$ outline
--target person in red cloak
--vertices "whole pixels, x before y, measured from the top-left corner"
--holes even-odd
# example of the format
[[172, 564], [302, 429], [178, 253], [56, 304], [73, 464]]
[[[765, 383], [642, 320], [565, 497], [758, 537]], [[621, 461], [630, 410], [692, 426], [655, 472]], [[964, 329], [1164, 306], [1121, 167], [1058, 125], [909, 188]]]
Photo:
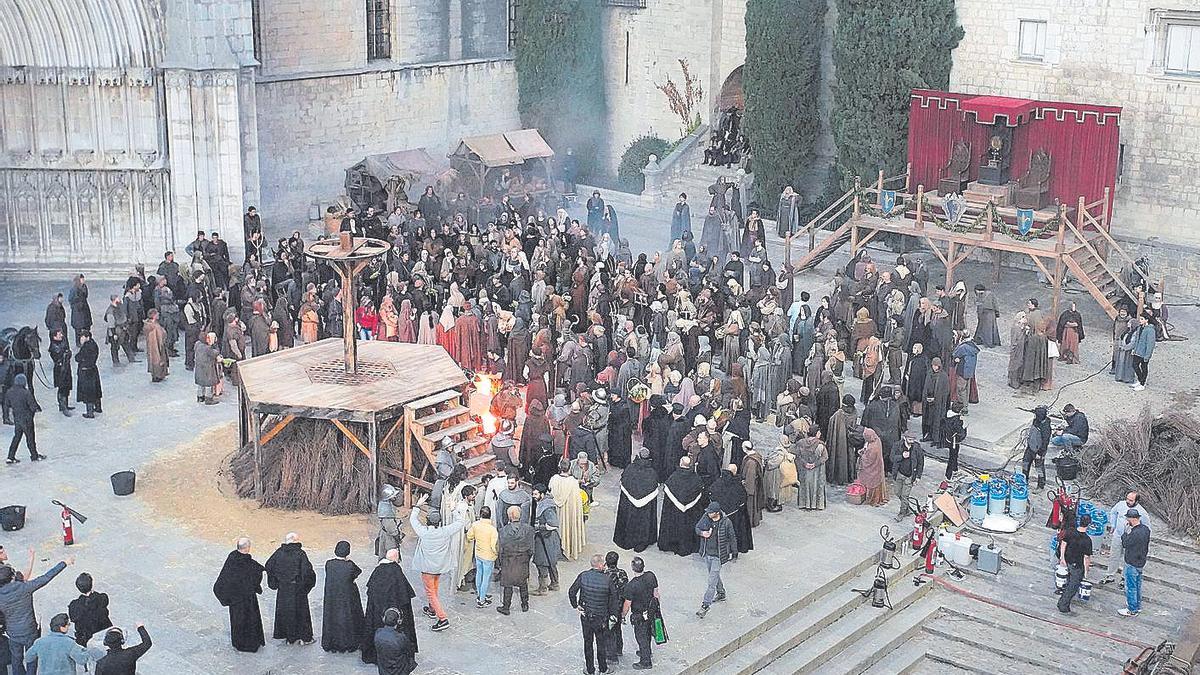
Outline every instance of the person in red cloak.
[[483, 364], [482, 341], [482, 328], [480, 320], [471, 309], [471, 303], [468, 301], [463, 303], [461, 315], [457, 318], [453, 332], [456, 333], [457, 349], [457, 362], [463, 367], [473, 371], [479, 370]]

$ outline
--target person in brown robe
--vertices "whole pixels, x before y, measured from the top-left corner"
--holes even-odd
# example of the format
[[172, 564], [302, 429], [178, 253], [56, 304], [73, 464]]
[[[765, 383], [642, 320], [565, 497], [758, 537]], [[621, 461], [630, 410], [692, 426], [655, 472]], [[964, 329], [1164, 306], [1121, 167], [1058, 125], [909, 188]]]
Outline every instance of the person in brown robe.
[[858, 454], [858, 475], [857, 480], [862, 484], [866, 491], [863, 504], [873, 506], [879, 506], [887, 503], [888, 498], [882, 452], [882, 443], [880, 438], [873, 429], [868, 427], [863, 430], [865, 444]]
[[318, 340], [320, 320], [320, 308], [314, 293], [310, 291], [306, 295], [306, 300], [301, 305], [299, 310], [300, 326], [300, 335], [302, 343], [306, 344], [310, 344]]
[[746, 441], [743, 445], [744, 449], [744, 456], [740, 469], [745, 485], [745, 489], [747, 494], [746, 509], [751, 527], [756, 527], [761, 523], [763, 511], [766, 507], [766, 496], [763, 481], [763, 458], [753, 448], [750, 442]]
[[415, 322], [415, 313], [412, 307], [412, 303], [409, 298], [405, 298], [401, 302], [398, 312], [397, 323], [397, 341], [404, 343], [415, 343], [417, 328]]
[[480, 369], [483, 363], [483, 357], [481, 340], [482, 336], [480, 319], [472, 312], [470, 302], [463, 302], [463, 313], [455, 320], [453, 333], [457, 343], [457, 349], [458, 363], [463, 367], [473, 371]]
[[[531, 347], [531, 335], [523, 319], [517, 317], [509, 334], [505, 353], [506, 359], [506, 378], [519, 383], [525, 383], [525, 369]], [[534, 376], [531, 371], [530, 376]]]
[[152, 382], [160, 382], [167, 377], [169, 368], [169, 356], [165, 328], [158, 323], [158, 309], [151, 309], [144, 323], [143, 332], [146, 342], [146, 347], [148, 370], [152, 378]]
[[798, 481], [797, 505], [803, 510], [824, 510], [826, 506], [826, 487], [825, 466], [829, 457], [828, 449], [818, 436], [810, 435], [810, 428], [807, 419], [801, 418], [798, 428], [801, 437], [794, 445], [794, 450]]
[[1020, 378], [1022, 385], [1030, 387], [1035, 391], [1042, 389], [1044, 384], [1051, 378], [1050, 361], [1048, 354], [1048, 346], [1049, 340], [1048, 329], [1049, 319], [1043, 311], [1038, 308], [1037, 299], [1029, 299], [1028, 304], [1028, 311], [1026, 321], [1030, 330], [1026, 339], [1022, 370]]
[[526, 404], [526, 413], [534, 400], [540, 401], [543, 405], [543, 409], [547, 407], [549, 398], [548, 393], [548, 379], [550, 375], [551, 365], [540, 350], [536, 349], [525, 363], [527, 369]]

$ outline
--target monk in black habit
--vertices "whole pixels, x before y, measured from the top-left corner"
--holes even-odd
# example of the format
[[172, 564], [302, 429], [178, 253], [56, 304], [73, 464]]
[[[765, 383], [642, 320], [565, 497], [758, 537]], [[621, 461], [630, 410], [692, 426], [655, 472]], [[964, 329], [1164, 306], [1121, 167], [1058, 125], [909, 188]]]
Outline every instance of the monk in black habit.
[[351, 548], [348, 541], [339, 541], [335, 547], [335, 558], [326, 561], [323, 604], [321, 645], [323, 650], [329, 652], [353, 652], [359, 649], [365, 634], [365, 622], [360, 593], [356, 581], [362, 571], [357, 564], [348, 559]]
[[632, 458], [632, 413], [630, 405], [619, 392], [615, 390], [609, 393], [610, 403], [610, 409], [608, 423], [608, 462], [611, 467], [624, 468], [629, 465]]
[[308, 644], [313, 643], [313, 630], [308, 595], [315, 586], [316, 580], [315, 571], [295, 533], [288, 533], [284, 542], [268, 560], [265, 565], [268, 586], [277, 592], [273, 637], [277, 639], [285, 639], [289, 644], [297, 642]]
[[244, 652], [255, 652], [266, 643], [257, 596], [263, 592], [261, 586], [264, 567], [252, 558], [250, 551], [251, 542], [247, 537], [237, 540], [236, 550], [230, 552], [214, 585], [213, 591], [220, 604], [229, 609], [231, 643], [236, 650]]
[[689, 458], [684, 457], [679, 460], [679, 467], [666, 481], [659, 529], [658, 546], [661, 550], [675, 553], [681, 556], [691, 555], [698, 550], [698, 544], [695, 525], [704, 513], [705, 504], [702, 500], [703, 485], [700, 477], [692, 470]]
[[724, 517], [729, 518], [734, 526], [736, 533], [736, 541], [739, 553], [746, 553], [753, 550], [752, 528], [747, 507], [748, 495], [742, 479], [736, 475], [737, 465], [731, 464], [722, 472], [708, 489], [709, 499], [720, 504]]
[[621, 494], [617, 510], [613, 541], [618, 547], [640, 553], [658, 540], [657, 498], [659, 485], [655, 468], [649, 457], [649, 450], [642, 448], [639, 457], [623, 470], [621, 481]]
[[373, 571], [367, 583], [366, 623], [368, 629], [364, 632], [361, 657], [364, 663], [376, 663], [375, 636], [377, 630], [384, 626], [383, 617], [386, 610], [393, 607], [400, 611], [398, 630], [408, 636], [414, 653], [418, 651], [417, 638], [411, 601], [416, 596], [399, 563], [400, 556], [398, 549], [388, 549], [385, 557]]
[[667, 452], [667, 440], [672, 421], [669, 405], [663, 395], [655, 394], [649, 398], [649, 413], [643, 423], [643, 444], [650, 453], [651, 461], [655, 469], [657, 478], [659, 483], [664, 482], [671, 472], [673, 464]]

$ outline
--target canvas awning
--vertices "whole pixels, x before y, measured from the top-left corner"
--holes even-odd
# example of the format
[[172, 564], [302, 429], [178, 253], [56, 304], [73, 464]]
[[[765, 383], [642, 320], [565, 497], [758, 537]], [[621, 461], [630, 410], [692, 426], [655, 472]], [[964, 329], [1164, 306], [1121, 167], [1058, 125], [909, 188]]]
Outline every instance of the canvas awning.
[[975, 114], [976, 122], [983, 124], [992, 125], [997, 123], [997, 116], [1004, 116], [1006, 120], [1006, 126], [1015, 127], [1030, 121], [1038, 105], [1036, 101], [1025, 99], [996, 96], [975, 96], [962, 101], [960, 105], [963, 112]]
[[536, 129], [526, 129], [503, 133], [463, 138], [453, 153], [451, 157], [477, 162], [489, 168], [519, 165], [529, 159], [553, 157], [554, 152]]
[[368, 156], [361, 163], [364, 170], [385, 185], [390, 178], [397, 177], [405, 178], [414, 177], [430, 180], [445, 170], [445, 166], [437, 163], [424, 147]]

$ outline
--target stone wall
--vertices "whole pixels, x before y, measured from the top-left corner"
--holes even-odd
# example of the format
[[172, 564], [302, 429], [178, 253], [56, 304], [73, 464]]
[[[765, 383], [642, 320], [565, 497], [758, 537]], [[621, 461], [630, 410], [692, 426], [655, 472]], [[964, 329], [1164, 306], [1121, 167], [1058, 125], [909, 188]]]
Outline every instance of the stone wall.
[[686, 59], [693, 74], [704, 89], [704, 98], [699, 107], [703, 120], [711, 122], [711, 109], [725, 79], [745, 59], [745, 36], [744, 17], [746, 0], [651, 0], [645, 9], [605, 7], [603, 21], [605, 60], [605, 82], [609, 111], [606, 131], [610, 141], [603, 160], [613, 170], [624, 150], [636, 136], [652, 133], [672, 142], [683, 135], [683, 122], [670, 110], [666, 97], [654, 85], [665, 83], [668, 77], [682, 87], [682, 73], [678, 59]]
[[[1200, 245], [1200, 192], [1195, 187], [1200, 181], [1200, 78], [1165, 75], [1163, 66], [1164, 22], [1170, 20], [1153, 0], [1129, 0], [1098, 2], [1094, 0], [1018, 0], [1002, 3], [986, 0], [958, 0], [958, 17], [967, 34], [955, 53], [950, 88], [959, 91], [1122, 106], [1121, 133], [1123, 156], [1117, 187], [1113, 231], [1134, 238], [1158, 236], [1163, 242]], [[1046, 46], [1043, 60], [1027, 60], [1019, 58], [1018, 40], [1021, 20], [1046, 21]], [[1174, 18], [1200, 23], [1200, 0], [1177, 0], [1169, 4], [1179, 10]]]
[[314, 72], [355, 68], [366, 64], [366, 3], [362, 0], [322, 0], [322, 14], [330, 20], [321, 20], [313, 10], [311, 0], [261, 0], [258, 4], [261, 72], [269, 76], [291, 73]]
[[261, 153], [262, 214], [269, 233], [291, 231], [306, 220], [315, 199], [325, 204], [344, 193], [345, 170], [367, 155], [425, 146], [433, 157], [444, 157], [460, 137], [516, 129], [520, 123], [516, 108], [516, 72], [511, 61], [486, 61], [402, 68], [349, 75], [318, 76], [258, 83], [257, 88], [258, 130]]

